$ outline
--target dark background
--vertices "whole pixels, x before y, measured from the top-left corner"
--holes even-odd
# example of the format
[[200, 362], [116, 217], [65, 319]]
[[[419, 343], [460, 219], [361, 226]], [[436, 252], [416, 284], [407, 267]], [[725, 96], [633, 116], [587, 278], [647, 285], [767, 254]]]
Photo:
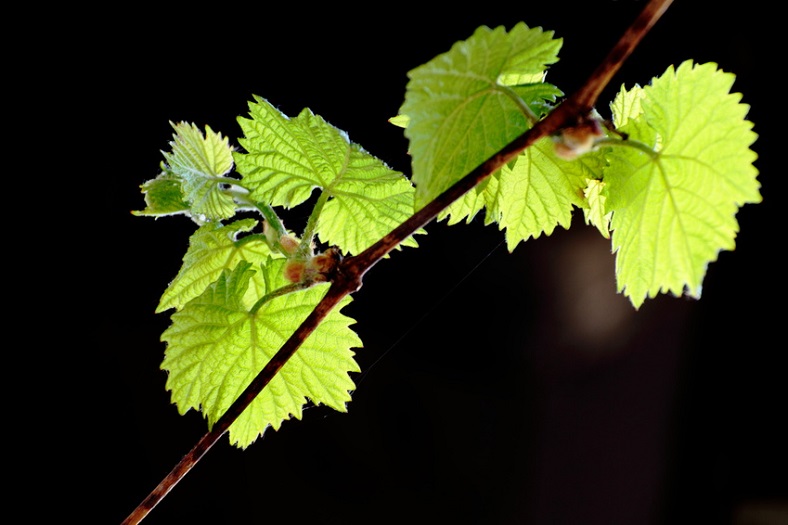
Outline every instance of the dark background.
[[[430, 224], [419, 248], [401, 251], [375, 266], [347, 309], [365, 346], [356, 352], [362, 370], [347, 414], [316, 406], [241, 451], [222, 439], [147, 517], [144, 524], [239, 523], [674, 524], [784, 524], [788, 518], [788, 434], [783, 426], [788, 398], [786, 371], [780, 203], [785, 187], [782, 154], [784, 99], [778, 75], [785, 49], [768, 3], [754, 0], [726, 9], [677, 0], [658, 23], [599, 100], [602, 114], [622, 83], [643, 85], [683, 60], [712, 61], [738, 76], [734, 88], [751, 107], [764, 202], [740, 210], [737, 248], [710, 265], [701, 300], [659, 296], [635, 312], [624, 297], [616, 294], [610, 245], [576, 215], [573, 228], [521, 244], [509, 255], [495, 226]], [[189, 121], [236, 139], [253, 93], [262, 96], [292, 117], [307, 106], [393, 168], [411, 173], [402, 130], [387, 123], [402, 103], [409, 71], [467, 38], [481, 25], [511, 27], [520, 21], [554, 31], [565, 43], [546, 79], [568, 92], [577, 90], [646, 2], [602, 0], [582, 3], [506, 3], [489, 1], [461, 8], [415, 7], [397, 3], [354, 6], [294, 3], [214, 6], [195, 16], [195, 5], [178, 12], [123, 8], [62, 28], [63, 37], [48, 50], [63, 72], [53, 73], [38, 117], [55, 118], [74, 147], [69, 180], [79, 180], [56, 197], [77, 219], [49, 224], [67, 239], [60, 256], [69, 276], [54, 353], [72, 368], [59, 370], [67, 383], [55, 392], [69, 421], [67, 433], [80, 444], [55, 453], [62, 460], [51, 483], [76, 493], [70, 514], [82, 523], [120, 524], [208, 429], [198, 413], [179, 416], [164, 387], [162, 331], [169, 325], [168, 314], [154, 314], [160, 295], [177, 272], [194, 225], [182, 216], [155, 220], [130, 215], [145, 205], [138, 186], [155, 176], [172, 134], [168, 121]], [[30, 163], [39, 168], [48, 138], [41, 136]], [[46, 510], [30, 507], [31, 517]]]

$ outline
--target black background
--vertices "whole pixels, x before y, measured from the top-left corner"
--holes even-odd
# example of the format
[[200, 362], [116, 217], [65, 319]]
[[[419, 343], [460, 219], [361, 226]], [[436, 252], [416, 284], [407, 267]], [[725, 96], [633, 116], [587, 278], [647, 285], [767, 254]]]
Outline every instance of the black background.
[[[737, 248], [710, 265], [701, 300], [659, 296], [636, 311], [616, 292], [610, 244], [576, 215], [572, 228], [523, 243], [510, 255], [495, 226], [430, 224], [418, 247], [395, 253], [372, 270], [345, 313], [358, 321], [354, 328], [365, 343], [356, 353], [362, 370], [347, 414], [316, 406], [241, 451], [222, 439], [147, 517], [144, 524], [253, 523], [660, 524], [664, 523], [777, 524], [788, 515], [785, 348], [780, 202], [785, 188], [782, 152], [784, 97], [777, 79], [785, 49], [775, 19], [762, 1], [744, 2], [731, 11], [679, 0], [668, 10], [601, 97], [601, 113], [621, 85], [643, 84], [686, 59], [714, 63], [734, 74], [759, 138], [754, 145], [764, 201], [740, 210]], [[565, 43], [546, 79], [570, 93], [581, 85], [646, 2], [601, 0], [582, 3], [508, 3], [489, 1], [459, 8], [379, 4], [362, 7], [295, 3], [214, 6], [195, 16], [194, 4], [180, 12], [122, 8], [62, 29], [63, 38], [49, 50], [61, 73], [51, 72], [39, 116], [57, 119], [73, 148], [72, 169], [58, 178], [77, 181], [56, 198], [77, 219], [50, 224], [67, 239], [59, 256], [71, 268], [54, 352], [75, 369], [61, 369], [67, 385], [57, 391], [70, 433], [81, 445], [59, 451], [59, 488], [76, 489], [74, 516], [82, 523], [121, 523], [207, 430], [199, 413], [180, 416], [164, 388], [162, 331], [169, 325], [168, 314], [154, 314], [159, 297], [178, 270], [194, 225], [182, 216], [155, 220], [130, 215], [145, 205], [138, 186], [155, 175], [172, 133], [168, 121], [187, 121], [219, 131], [234, 143], [253, 93], [263, 97], [292, 117], [307, 106], [396, 170], [411, 173], [402, 131], [388, 123], [403, 101], [408, 71], [470, 36], [479, 25], [511, 27], [520, 21], [554, 31]], [[30, 164], [40, 169], [46, 147], [39, 147]]]

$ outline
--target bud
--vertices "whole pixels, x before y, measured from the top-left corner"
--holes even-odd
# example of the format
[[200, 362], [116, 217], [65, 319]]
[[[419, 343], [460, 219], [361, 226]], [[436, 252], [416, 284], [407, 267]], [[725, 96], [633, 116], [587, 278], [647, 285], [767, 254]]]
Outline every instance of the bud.
[[558, 157], [567, 160], [573, 160], [579, 156], [592, 150], [597, 140], [605, 136], [604, 129], [599, 119], [590, 116], [579, 118], [577, 122], [574, 126], [569, 126], [561, 129], [557, 137], [554, 137], [555, 143], [555, 152]]
[[306, 269], [306, 263], [301, 260], [288, 259], [285, 264], [283, 271], [284, 277], [289, 281], [293, 283], [299, 283], [304, 281]]
[[324, 277], [324, 280], [329, 280], [331, 275], [334, 271], [341, 260], [341, 255], [337, 248], [332, 247], [320, 254], [312, 258], [309, 262], [310, 269]]

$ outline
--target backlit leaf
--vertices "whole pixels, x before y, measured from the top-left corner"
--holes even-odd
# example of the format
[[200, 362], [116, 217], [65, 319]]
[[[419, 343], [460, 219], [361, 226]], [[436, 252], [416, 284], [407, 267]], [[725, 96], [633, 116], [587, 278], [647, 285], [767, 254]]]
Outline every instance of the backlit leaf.
[[[218, 420], [314, 308], [329, 286], [319, 285], [297, 292], [273, 297], [256, 310], [242, 301], [254, 270], [250, 263], [242, 261], [233, 270], [225, 269], [219, 279], [172, 316], [172, 325], [161, 335], [167, 346], [161, 367], [168, 372], [166, 387], [181, 414], [193, 409], [202, 411], [210, 426]], [[277, 430], [285, 419], [302, 417], [303, 405], [309, 401], [326, 405], [344, 413], [355, 385], [348, 374], [359, 371], [352, 349], [361, 346], [360, 338], [348, 328], [354, 321], [338, 312], [351, 301], [347, 296], [314, 331], [281, 370], [228, 429], [230, 442], [241, 448], [247, 447], [270, 426]], [[270, 293], [286, 284], [282, 275], [283, 259], [267, 261], [262, 270]]]
[[161, 312], [171, 308], [179, 309], [193, 298], [201, 294], [208, 286], [219, 278], [224, 270], [232, 269], [241, 261], [258, 264], [266, 259], [270, 251], [262, 236], [246, 237], [239, 241], [238, 234], [251, 231], [258, 223], [252, 219], [244, 219], [225, 226], [215, 222], [210, 222], [202, 226], [190, 236], [188, 249], [184, 257], [182, 266], [177, 276], [168, 286], [161, 298], [156, 311]]
[[[255, 102], [249, 104], [251, 119], [238, 118], [246, 137], [239, 140], [247, 152], [235, 152], [237, 167], [252, 198], [278, 206], [293, 207], [306, 201], [316, 188], [322, 191], [318, 204], [320, 213], [317, 233], [321, 241], [338, 247], [346, 253], [358, 253], [380, 239], [414, 213], [414, 188], [402, 173], [391, 170], [381, 161], [350, 141], [346, 134], [305, 109], [294, 119], [288, 118], [260, 97], [255, 97]], [[402, 245], [415, 246], [415, 242], [411, 237]]]
[[607, 157], [610, 164], [604, 175], [607, 192], [607, 210], [612, 211], [613, 247], [616, 252], [616, 272], [619, 290], [625, 294], [637, 309], [647, 298], [660, 293], [684, 294], [699, 298], [708, 264], [716, 260], [720, 250], [734, 250], [738, 225], [735, 216], [740, 206], [761, 201], [754, 160], [756, 156], [749, 146], [757, 139], [751, 123], [745, 119], [749, 106], [740, 103], [741, 95], [729, 93], [735, 77], [720, 70], [712, 63], [696, 65], [688, 60], [675, 69], [671, 66], [665, 73], [643, 89], [639, 115], [637, 104], [614, 104], [614, 108], [631, 107], [630, 113], [620, 116], [628, 122], [622, 129], [634, 139], [653, 147], [658, 153], [654, 156], [634, 148], [613, 148]]
[[182, 200], [190, 205], [190, 214], [199, 216], [207, 220], [217, 220], [229, 218], [235, 214], [236, 206], [232, 197], [225, 190], [239, 181], [226, 176], [233, 167], [232, 150], [226, 138], [214, 132], [207, 125], [204, 135], [194, 124], [181, 123], [172, 125], [175, 130], [174, 139], [170, 144], [172, 148], [170, 152], [163, 152], [165, 159], [165, 170], [163, 176], [170, 180], [173, 175], [179, 180], [182, 193]]
[[557, 53], [561, 46], [562, 40], [552, 38], [553, 33], [519, 23], [509, 33], [502, 27], [491, 29], [482, 26], [466, 41], [457, 42], [449, 51], [410, 72], [405, 101], [398, 114], [409, 117], [405, 133], [410, 142], [414, 182], [416, 186], [416, 209], [420, 208], [529, 128], [531, 124], [523, 106], [556, 96], [554, 91], [520, 90], [521, 95], [532, 94], [535, 100], [524, 100], [510, 87], [511, 83], [540, 82], [547, 66], [557, 61]]

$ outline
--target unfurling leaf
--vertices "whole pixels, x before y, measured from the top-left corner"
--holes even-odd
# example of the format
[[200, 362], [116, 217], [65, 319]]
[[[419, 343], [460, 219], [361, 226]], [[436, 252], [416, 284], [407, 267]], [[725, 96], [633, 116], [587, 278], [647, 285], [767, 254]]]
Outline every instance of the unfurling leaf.
[[170, 173], [164, 171], [157, 178], [147, 181], [140, 188], [145, 195], [146, 209], [132, 211], [133, 215], [158, 217], [181, 214], [189, 215], [191, 208], [189, 204], [185, 202], [181, 184], [182, 182], [180, 178]]
[[237, 208], [232, 195], [225, 190], [238, 184], [237, 180], [226, 176], [233, 168], [232, 151], [226, 138], [214, 132], [207, 125], [204, 135], [195, 125], [185, 123], [171, 124], [175, 131], [170, 152], [163, 152], [165, 160], [162, 164], [162, 173], [156, 178], [143, 185], [142, 189], [146, 196], [147, 209], [133, 213], [143, 216], [158, 216], [180, 214], [191, 216], [200, 222], [225, 219], [233, 216]]

